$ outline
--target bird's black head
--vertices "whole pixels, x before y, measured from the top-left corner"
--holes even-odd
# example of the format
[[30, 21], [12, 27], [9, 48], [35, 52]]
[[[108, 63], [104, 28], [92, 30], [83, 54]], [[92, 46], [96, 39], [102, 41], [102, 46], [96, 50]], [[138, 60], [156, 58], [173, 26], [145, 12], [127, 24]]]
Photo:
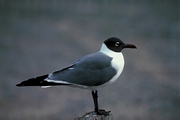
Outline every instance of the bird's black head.
[[120, 52], [123, 50], [121, 49], [128, 48], [137, 48], [135, 45], [131, 44], [126, 44], [120, 40], [121, 39], [114, 37], [110, 37], [112, 38], [108, 38], [108, 39], [104, 41], [104, 44], [111, 50], [116, 52]]

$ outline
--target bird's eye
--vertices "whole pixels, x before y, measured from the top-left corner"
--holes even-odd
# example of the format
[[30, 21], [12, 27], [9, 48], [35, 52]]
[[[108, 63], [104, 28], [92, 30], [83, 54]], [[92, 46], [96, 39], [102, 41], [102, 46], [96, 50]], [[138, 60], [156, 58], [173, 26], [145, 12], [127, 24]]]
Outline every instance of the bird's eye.
[[119, 44], [121, 43], [117, 42], [116, 41], [115, 46], [119, 46]]

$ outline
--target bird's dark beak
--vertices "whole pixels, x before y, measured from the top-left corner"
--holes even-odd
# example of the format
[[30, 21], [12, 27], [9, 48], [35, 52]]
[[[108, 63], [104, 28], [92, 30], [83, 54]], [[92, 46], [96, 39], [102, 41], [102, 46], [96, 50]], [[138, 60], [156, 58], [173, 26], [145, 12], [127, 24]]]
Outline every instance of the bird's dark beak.
[[137, 49], [137, 47], [135, 45], [131, 44], [126, 44], [125, 48], [128, 48]]

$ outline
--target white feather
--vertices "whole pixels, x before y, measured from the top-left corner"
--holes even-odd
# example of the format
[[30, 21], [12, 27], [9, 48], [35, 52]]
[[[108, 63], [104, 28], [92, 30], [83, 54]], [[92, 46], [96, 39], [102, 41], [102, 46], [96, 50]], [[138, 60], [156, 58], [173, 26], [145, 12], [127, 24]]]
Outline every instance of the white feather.
[[101, 48], [100, 51], [101, 52], [102, 52], [107, 55], [113, 58], [111, 62], [112, 67], [116, 69], [117, 73], [111, 80], [104, 84], [99, 87], [105, 86], [114, 82], [115, 82], [122, 72], [122, 71], [124, 67], [124, 58], [122, 53], [120, 52], [115, 52], [107, 48], [105, 44], [103, 43]]

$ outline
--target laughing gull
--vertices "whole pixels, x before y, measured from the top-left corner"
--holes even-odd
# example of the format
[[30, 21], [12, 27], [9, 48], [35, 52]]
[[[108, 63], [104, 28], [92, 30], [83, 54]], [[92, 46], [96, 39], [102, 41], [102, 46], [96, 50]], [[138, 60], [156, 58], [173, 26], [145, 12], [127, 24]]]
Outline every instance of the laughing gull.
[[27, 86], [35, 86], [48, 87], [53, 86], [62, 85], [81, 88], [88, 89], [92, 90], [92, 95], [94, 103], [94, 109], [97, 114], [105, 115], [109, 114], [110, 111], [100, 110], [98, 106], [98, 96], [97, 89], [100, 87], [105, 86], [117, 80], [117, 79], [120, 75], [124, 67], [124, 58], [122, 53], [120, 52], [125, 48], [136, 48], [136, 46], [132, 44], [126, 44], [119, 39], [115, 37], [112, 37], [106, 40], [105, 40], [101, 47], [100, 51], [84, 56], [74, 62], [68, 66], [64, 68], [42, 76], [37, 76], [39, 77], [29, 79], [18, 84], [16, 86], [20, 87]]

